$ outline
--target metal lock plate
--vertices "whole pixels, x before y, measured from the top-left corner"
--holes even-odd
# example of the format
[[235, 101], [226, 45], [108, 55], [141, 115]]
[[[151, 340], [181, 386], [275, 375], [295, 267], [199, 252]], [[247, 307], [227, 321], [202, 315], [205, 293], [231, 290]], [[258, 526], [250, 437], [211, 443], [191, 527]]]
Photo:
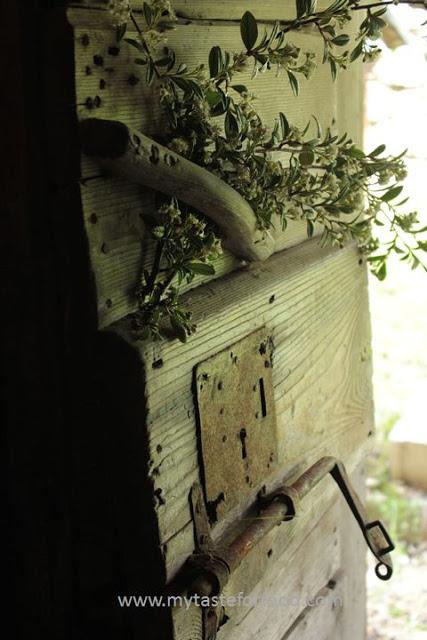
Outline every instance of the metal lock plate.
[[265, 328], [248, 336], [244, 339], [198, 365], [196, 369], [197, 400], [200, 428], [201, 453], [207, 505], [211, 521], [215, 521], [254, 492], [277, 464], [277, 440], [272, 371], [272, 358], [273, 344]]

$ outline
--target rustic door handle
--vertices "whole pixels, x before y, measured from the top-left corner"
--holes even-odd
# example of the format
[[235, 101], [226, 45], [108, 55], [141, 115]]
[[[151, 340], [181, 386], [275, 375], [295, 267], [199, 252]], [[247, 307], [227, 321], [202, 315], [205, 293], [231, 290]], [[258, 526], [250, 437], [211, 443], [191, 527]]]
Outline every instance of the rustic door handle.
[[[213, 543], [202, 490], [198, 483], [193, 485], [190, 498], [192, 507], [196, 544], [196, 551], [186, 562], [188, 593], [210, 598], [221, 594], [230, 576], [262, 538], [277, 525], [284, 521], [292, 520], [298, 510], [298, 504], [326, 475], [331, 474], [340, 489], [360, 528], [369, 548], [378, 561], [375, 570], [377, 577], [385, 581], [391, 577], [393, 570], [390, 552], [395, 548], [383, 524], [379, 520], [368, 522], [363, 505], [352, 485], [342, 462], [332, 457], [322, 457], [289, 486], [283, 485], [270, 494], [259, 496], [259, 516], [253, 518], [247, 527], [225, 548], [219, 548]], [[211, 639], [216, 638], [216, 631], [221, 621], [221, 613], [217, 605], [203, 609], [205, 637]]]
[[267, 259], [274, 251], [274, 237], [267, 231], [259, 231], [255, 214], [249, 203], [233, 188], [209, 171], [154, 141], [138, 131], [118, 121], [89, 118], [82, 121], [80, 126], [82, 147], [85, 154], [96, 159], [101, 167], [132, 182], [146, 186], [176, 197], [200, 211], [215, 222], [222, 232], [225, 246], [238, 257], [251, 261]]

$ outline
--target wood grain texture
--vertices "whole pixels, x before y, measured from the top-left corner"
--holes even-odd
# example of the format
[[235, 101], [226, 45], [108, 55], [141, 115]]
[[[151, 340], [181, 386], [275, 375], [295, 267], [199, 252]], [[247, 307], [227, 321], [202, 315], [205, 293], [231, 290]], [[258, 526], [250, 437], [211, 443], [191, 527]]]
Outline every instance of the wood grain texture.
[[[99, 167], [90, 159], [82, 158], [82, 201], [98, 293], [98, 311], [101, 326], [105, 326], [136, 309], [132, 297], [140, 269], [141, 256], [146, 264], [150, 262], [152, 254], [149, 242], [141, 247], [140, 234], [141, 226], [140, 213], [153, 213], [154, 203], [153, 193], [115, 178], [99, 177]], [[145, 88], [142, 79], [137, 85], [129, 84], [129, 77], [141, 75], [141, 68], [133, 64], [134, 52], [126, 43], [120, 45], [120, 55], [111, 55], [111, 47], [116, 47], [115, 38], [106, 12], [83, 9], [69, 9], [68, 16], [75, 33], [76, 105], [79, 119], [90, 117], [117, 118], [149, 135], [154, 135], [162, 129], [161, 112], [152, 91]], [[293, 96], [285, 75], [275, 78], [275, 73], [264, 74], [252, 81], [250, 68], [238, 78], [259, 96], [256, 105], [266, 122], [272, 124], [279, 111], [284, 110], [292, 123], [303, 126], [314, 112], [325, 126], [338, 118], [337, 85], [331, 82], [328, 67], [321, 65], [310, 83], [302, 79], [301, 94], [298, 100]], [[207, 58], [210, 48], [217, 43], [229, 50], [235, 50], [240, 40], [238, 25], [180, 24], [170, 36], [170, 44], [177, 50], [177, 58], [192, 66]], [[299, 243], [306, 238], [305, 224], [290, 224], [284, 235], [277, 224], [275, 231], [277, 250]], [[320, 56], [321, 45], [318, 38], [311, 34], [295, 34], [295, 42], [304, 48], [316, 50]], [[227, 254], [217, 261], [217, 278], [240, 266], [239, 262]], [[190, 287], [198, 286], [210, 277], [197, 277]]]
[[[167, 543], [190, 523], [188, 496], [191, 485], [198, 477], [197, 441], [192, 390], [193, 367], [228, 344], [232, 344], [252, 331], [264, 325], [270, 328], [275, 347], [273, 375], [278, 423], [279, 457], [281, 469], [296, 474], [316, 458], [326, 454], [344, 458], [362, 445], [371, 429], [371, 406], [368, 315], [365, 273], [354, 247], [338, 251], [321, 250], [313, 241], [276, 255], [265, 264], [231, 274], [212, 285], [204, 285], [186, 295], [198, 326], [198, 334], [185, 345], [174, 342], [141, 344], [141, 355], [147, 364], [147, 401], [149, 409], [147, 425], [150, 440], [154, 489], [158, 499], [158, 515], [161, 541]], [[176, 571], [189, 549], [184, 545], [179, 553], [167, 554], [168, 575]], [[115, 325], [116, 331], [129, 336], [127, 321]], [[231, 512], [230, 523], [236, 514]]]
[[[136, 309], [132, 294], [138, 281], [142, 259], [146, 267], [152, 260], [152, 244], [148, 241], [141, 242], [141, 215], [154, 212], [154, 192], [111, 177], [101, 177], [98, 165], [91, 159], [84, 157], [81, 164], [82, 186], [82, 202], [97, 290], [98, 311], [100, 326], [104, 327]], [[121, 43], [118, 56], [114, 33], [107, 11], [87, 8], [69, 8], [68, 19], [73, 26], [75, 37], [75, 66], [76, 108], [79, 119], [90, 117], [115, 118], [152, 136], [162, 130], [162, 117], [157, 98], [152, 89], [147, 89], [143, 80], [134, 85], [129, 79], [141, 77], [141, 68], [133, 63], [135, 52], [127, 43]], [[276, 79], [274, 71], [251, 79], [251, 69], [239, 75], [239, 82], [245, 83], [258, 97], [256, 106], [266, 123], [271, 125], [279, 111], [284, 111], [292, 123], [302, 127], [314, 113], [325, 127], [334, 120], [339, 131], [349, 129], [352, 134], [360, 135], [361, 107], [360, 72], [355, 64], [346, 74], [341, 74], [337, 83], [332, 83], [327, 65], [320, 65], [310, 83], [302, 79], [299, 99], [293, 96], [286, 78], [283, 74]], [[240, 42], [239, 26], [233, 23], [203, 23], [178, 24], [169, 37], [169, 43], [177, 52], [177, 57], [191, 67], [207, 59], [210, 48], [217, 43], [229, 51], [237, 50]], [[277, 251], [306, 240], [306, 224], [293, 223], [283, 234], [278, 223], [274, 232]], [[316, 51], [321, 57], [321, 42], [314, 32], [292, 34], [289, 38], [304, 49]], [[218, 278], [238, 267], [241, 263], [226, 252], [215, 265]], [[208, 16], [217, 3], [207, 2], [183, 4], [193, 9], [199, 16]], [[240, 13], [239, 3], [218, 2], [218, 16], [232, 5]], [[191, 283], [190, 289], [210, 280], [211, 276], [199, 276]], [[271, 2], [265, 6], [281, 10], [287, 3]]]
[[[179, 18], [199, 20], [218, 20], [233, 21], [240, 20], [245, 11], [250, 10], [258, 20], [268, 21], [283, 20], [292, 20], [296, 17], [295, 4], [293, 0], [243, 0], [174, 0], [172, 4]], [[83, 6], [97, 8], [103, 8], [109, 0], [82, 0], [82, 2], [75, 1], [71, 4], [78, 7]], [[320, 0], [317, 4], [318, 10], [325, 8], [331, 4], [328, 0]], [[136, 11], [140, 10], [141, 4], [138, 0], [131, 0], [131, 6]]]
[[335, 585], [333, 590], [327, 585], [320, 590], [313, 598], [314, 603], [321, 601], [322, 605], [309, 605], [305, 608], [286, 632], [281, 640], [337, 640], [342, 637], [337, 633], [338, 624], [341, 614], [341, 608], [340, 604], [343, 600], [343, 590], [342, 586], [343, 578], [342, 573], [338, 572], [331, 580]]
[[[273, 548], [273, 552], [269, 560], [269, 565], [251, 593], [251, 599], [260, 600], [259, 604], [254, 605], [250, 608], [229, 609], [230, 620], [224, 628], [223, 638], [229, 640], [237, 640], [241, 638], [253, 640], [281, 640], [283, 634], [306, 606], [305, 603], [318, 593], [338, 571], [340, 562], [340, 539], [337, 524], [340, 511], [338, 502], [328, 502], [328, 508], [314, 526], [304, 530], [300, 528], [298, 534], [277, 561], [278, 550]], [[318, 539], [322, 538], [322, 553], [319, 553]], [[233, 613], [239, 619], [232, 625]], [[286, 522], [278, 528], [286, 530]]]
[[[342, 614], [337, 621], [334, 638], [345, 640], [350, 637], [359, 640], [365, 640], [366, 618], [366, 546], [363, 538], [357, 530], [357, 525], [354, 519], [348, 516], [348, 505], [342, 504], [342, 514], [340, 518], [341, 543], [341, 565], [344, 576], [343, 585], [343, 603]], [[364, 462], [362, 462], [353, 473], [352, 479], [353, 485], [364, 502], [366, 492], [365, 485], [365, 473]]]

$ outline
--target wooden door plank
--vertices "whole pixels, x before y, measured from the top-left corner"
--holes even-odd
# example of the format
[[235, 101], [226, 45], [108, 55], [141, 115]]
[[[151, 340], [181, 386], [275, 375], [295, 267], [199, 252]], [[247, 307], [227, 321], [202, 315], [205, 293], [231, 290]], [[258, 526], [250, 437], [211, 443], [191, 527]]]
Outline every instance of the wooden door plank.
[[[351, 638], [355, 640], [365, 640], [366, 620], [366, 544], [353, 518], [346, 517], [346, 504], [341, 504], [342, 514], [340, 518], [341, 552], [341, 564], [345, 579], [342, 586], [343, 594], [343, 603], [342, 614], [337, 620], [337, 625], [335, 629], [335, 637], [340, 640]], [[364, 503], [366, 493], [366, 479], [364, 458], [352, 474], [352, 483]]]
[[[173, 0], [172, 5], [176, 12], [178, 17], [186, 19], [199, 20], [218, 20], [233, 21], [240, 20], [245, 11], [249, 10], [260, 20], [272, 22], [276, 20], [292, 20], [296, 18], [295, 3], [290, 0], [256, 0], [213, 0]], [[85, 0], [81, 2], [73, 1], [73, 6], [80, 7], [103, 8], [109, 0]], [[332, 4], [327, 0], [320, 0], [317, 4], [318, 11]], [[142, 4], [137, 0], [131, 0], [131, 6], [136, 11], [140, 10]]]
[[[283, 470], [296, 473], [316, 457], [327, 454], [345, 458], [354, 449], [358, 449], [372, 430], [371, 419], [370, 362], [368, 357], [369, 339], [365, 270], [360, 266], [357, 251], [352, 247], [339, 251], [324, 251], [311, 242], [274, 256], [268, 263], [235, 273], [211, 285], [206, 285], [186, 294], [199, 326], [197, 334], [184, 345], [173, 342], [141, 344], [141, 355], [146, 363], [148, 420], [152, 476], [158, 503], [157, 509], [161, 542], [167, 543], [190, 523], [188, 497], [191, 484], [198, 479], [197, 439], [192, 390], [193, 366], [227, 345], [231, 344], [262, 325], [271, 326], [275, 349], [273, 375], [278, 416], [279, 462]], [[168, 574], [172, 575], [178, 567], [172, 552], [167, 557]], [[115, 329], [129, 338], [128, 321], [115, 324]], [[193, 549], [183, 546], [179, 560]], [[191, 536], [182, 533], [190, 545]]]
[[[270, 608], [260, 604], [245, 612], [238, 610], [239, 622], [233, 628], [227, 629], [228, 622], [224, 629], [224, 640], [239, 640], [243, 638], [250, 640], [281, 640], [283, 633], [292, 623], [305, 607], [305, 603], [315, 596], [329, 582], [339, 569], [340, 557], [340, 541], [337, 524], [340, 512], [339, 505], [335, 502], [317, 523], [315, 527], [300, 531], [299, 537], [294, 540], [294, 548], [290, 547], [281, 557], [279, 562], [272, 562], [268, 570], [251, 593], [252, 598], [269, 598], [279, 604]], [[235, 611], [231, 609], [228, 613], [231, 617]], [[318, 542], [321, 538], [321, 553]]]
[[332, 579], [335, 584], [333, 591], [328, 585], [321, 589], [313, 599], [315, 601], [326, 599], [330, 601], [329, 606], [307, 606], [305, 610], [301, 613], [284, 635], [281, 640], [343, 640], [346, 638], [340, 635], [339, 628], [339, 623], [341, 615], [341, 608], [339, 603], [343, 601], [343, 574], [339, 574]]

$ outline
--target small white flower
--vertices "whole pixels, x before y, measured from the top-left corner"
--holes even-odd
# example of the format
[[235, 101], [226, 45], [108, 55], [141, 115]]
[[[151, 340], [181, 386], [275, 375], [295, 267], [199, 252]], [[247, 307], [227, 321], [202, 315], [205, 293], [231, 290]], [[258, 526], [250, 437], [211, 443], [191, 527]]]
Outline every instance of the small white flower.
[[169, 148], [179, 154], [184, 155], [189, 152], [189, 145], [187, 141], [183, 138], [179, 137], [175, 138], [173, 138], [169, 144], [168, 143]]
[[110, 0], [110, 1], [107, 7], [109, 12], [113, 19], [115, 26], [119, 26], [126, 23], [129, 20], [131, 11], [129, 0]]

